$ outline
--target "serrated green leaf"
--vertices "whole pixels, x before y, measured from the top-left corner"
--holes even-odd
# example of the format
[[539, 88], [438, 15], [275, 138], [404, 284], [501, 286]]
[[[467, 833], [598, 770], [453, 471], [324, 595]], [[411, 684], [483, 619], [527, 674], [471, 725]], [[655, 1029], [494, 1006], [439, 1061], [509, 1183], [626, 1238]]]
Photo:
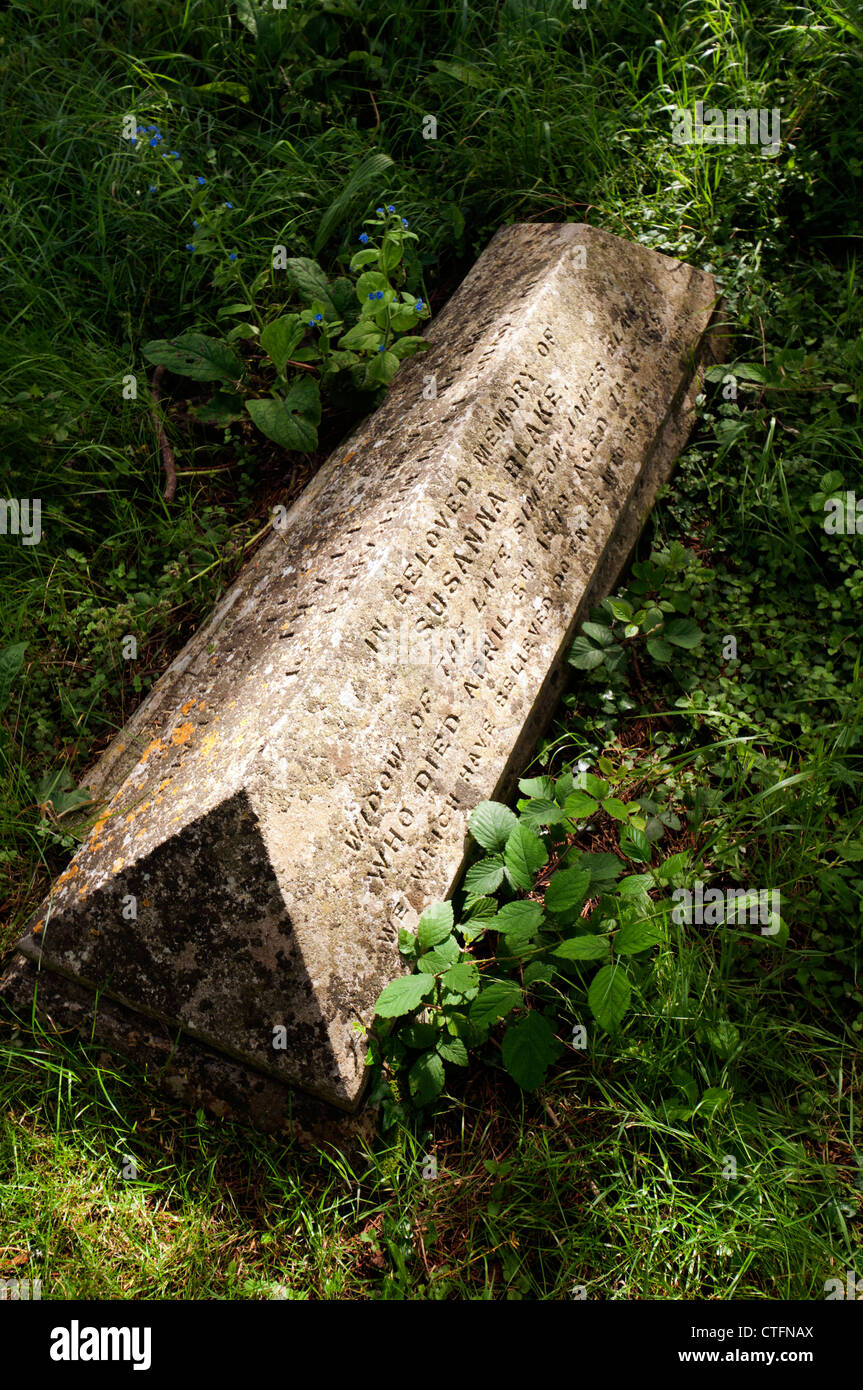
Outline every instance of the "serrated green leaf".
[[655, 660], [661, 663], [667, 663], [673, 658], [673, 648], [665, 641], [658, 637], [652, 637], [647, 639], [646, 646], [649, 653]]
[[703, 641], [703, 634], [695, 622], [690, 619], [681, 617], [668, 620], [664, 626], [663, 635], [670, 643], [685, 649], [693, 649]]
[[549, 1067], [558, 1054], [559, 1050], [551, 1024], [543, 1015], [533, 1010], [524, 1018], [507, 1029], [502, 1042], [502, 1057], [504, 1065], [511, 1076], [524, 1090], [533, 1091], [544, 1081]]
[[386, 986], [379, 996], [375, 1008], [376, 1016], [391, 1018], [398, 1017], [414, 1011], [433, 988], [433, 978], [429, 975], [411, 975], [398, 978]]
[[592, 643], [584, 635], [575, 638], [567, 657], [568, 663], [577, 669], [584, 670], [594, 669], [603, 663], [605, 656], [604, 651]]
[[608, 959], [610, 948], [608, 938], [588, 934], [571, 938], [563, 942], [552, 951], [552, 955], [569, 960], [591, 960]]
[[523, 977], [524, 986], [527, 988], [537, 983], [550, 983], [555, 977], [555, 969], [548, 961], [534, 960], [525, 967]]
[[469, 829], [475, 840], [485, 849], [491, 851], [499, 851], [503, 850], [512, 831], [517, 822], [517, 818], [514, 812], [503, 804], [492, 801], [483, 801], [476, 806], [469, 818]]
[[588, 1004], [597, 1022], [603, 1030], [611, 1034], [618, 1031], [629, 1006], [631, 995], [630, 983], [620, 966], [615, 964], [609, 964], [602, 967], [592, 980], [588, 994]]
[[548, 855], [545, 847], [537, 835], [526, 826], [519, 822], [513, 828], [507, 840], [504, 855], [505, 868], [510, 882], [516, 887], [526, 890], [532, 888], [535, 876], [547, 861]]
[[552, 800], [555, 796], [555, 782], [553, 778], [544, 775], [539, 777], [519, 780], [518, 786], [523, 795], [532, 799]]
[[398, 946], [400, 954], [404, 955], [411, 959], [416, 957], [417, 952], [417, 941], [415, 935], [410, 931], [405, 928], [398, 928]]
[[575, 785], [577, 790], [585, 791], [592, 797], [601, 800], [608, 795], [610, 783], [588, 772], [579, 772], [576, 777]]
[[505, 980], [491, 982], [483, 987], [479, 995], [470, 1005], [469, 1016], [473, 1023], [480, 1026], [487, 1026], [495, 1023], [523, 1002], [523, 995], [520, 987], [515, 981]]
[[446, 1038], [442, 1036], [436, 1046], [436, 1050], [444, 1060], [459, 1066], [468, 1066], [468, 1053], [465, 1044], [460, 1038], [454, 1037]]
[[534, 829], [557, 823], [565, 818], [565, 812], [555, 801], [542, 798], [536, 798], [529, 801], [520, 811], [520, 818], [529, 828]]
[[477, 965], [472, 961], [462, 961], [453, 965], [444, 974], [441, 982], [444, 988], [450, 992], [469, 999], [475, 996], [479, 988], [480, 975]]
[[493, 893], [498, 889], [503, 881], [504, 873], [503, 860], [501, 856], [488, 856], [467, 870], [465, 877], [465, 890], [469, 897], [479, 897]]
[[565, 816], [574, 821], [591, 818], [598, 810], [598, 802], [584, 791], [574, 791], [567, 797], [563, 808]]
[[629, 813], [627, 805], [618, 799], [611, 797], [603, 799], [602, 805], [603, 809], [614, 818], [621, 821], [627, 821], [629, 817]]
[[622, 854], [631, 859], [649, 863], [651, 858], [651, 845], [646, 833], [642, 830], [632, 820], [626, 830], [621, 832], [620, 839], [620, 847]]
[[633, 955], [658, 945], [664, 938], [664, 930], [661, 922], [640, 921], [625, 923], [620, 929], [614, 939], [615, 951], [621, 955]]
[[577, 866], [559, 870], [552, 875], [545, 893], [545, 904], [548, 911], [555, 913], [563, 913], [582, 906], [587, 899], [590, 882], [590, 872]]
[[627, 601], [613, 598], [608, 598], [606, 602], [608, 609], [617, 620], [627, 622], [632, 616], [633, 610], [631, 605]]
[[453, 965], [461, 953], [459, 945], [454, 935], [449, 937], [429, 951], [419, 956], [417, 962], [417, 969], [423, 973], [433, 975], [441, 975]]
[[582, 624], [582, 631], [590, 638], [605, 648], [611, 647], [615, 642], [614, 634], [609, 626], [599, 624], [591, 622], [586, 622]]
[[454, 920], [453, 906], [450, 901], [435, 903], [425, 910], [419, 920], [417, 931], [417, 939], [421, 950], [427, 950], [446, 940], [453, 930]]
[[492, 928], [505, 934], [512, 931], [535, 934], [540, 928], [544, 919], [542, 907], [539, 903], [527, 900], [521, 900], [504, 905], [489, 924]]

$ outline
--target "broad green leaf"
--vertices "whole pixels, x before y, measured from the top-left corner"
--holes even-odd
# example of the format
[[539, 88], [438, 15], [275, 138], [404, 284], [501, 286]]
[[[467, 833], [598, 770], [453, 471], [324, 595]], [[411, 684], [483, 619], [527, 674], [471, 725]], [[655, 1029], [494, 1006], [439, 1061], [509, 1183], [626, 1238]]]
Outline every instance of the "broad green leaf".
[[541, 927], [543, 920], [543, 912], [541, 904], [527, 900], [521, 900], [504, 905], [489, 924], [491, 928], [505, 934], [512, 931], [536, 933]]
[[574, 791], [567, 797], [563, 808], [565, 816], [572, 820], [588, 819], [598, 811], [598, 802], [584, 791]]
[[554, 967], [550, 962], [541, 960], [533, 960], [525, 967], [523, 977], [524, 986], [527, 988], [538, 982], [551, 982], [555, 977], [556, 972]]
[[673, 656], [673, 648], [665, 641], [658, 637], [652, 637], [647, 639], [646, 646], [649, 653], [655, 660], [661, 663], [666, 663], [670, 662]]
[[392, 302], [393, 296], [387, 277], [379, 270], [365, 272], [358, 277], [355, 287], [355, 294], [360, 303], [364, 305], [369, 302], [369, 295], [381, 293], [384, 295], [383, 303]]
[[620, 821], [627, 821], [629, 816], [627, 805], [617, 798], [609, 797], [603, 800], [602, 805], [603, 809], [614, 818]]
[[518, 786], [523, 795], [532, 799], [552, 800], [555, 796], [555, 782], [553, 778], [544, 775], [539, 777], [519, 780]]
[[596, 960], [608, 958], [610, 949], [608, 939], [590, 934], [586, 934], [566, 940], [553, 950], [552, 954], [563, 959], [574, 960]]
[[283, 447], [294, 451], [311, 452], [317, 447], [317, 426], [321, 417], [320, 393], [317, 382], [306, 377], [293, 384], [283, 399], [268, 397], [246, 401], [247, 408], [256, 426], [269, 438]]
[[384, 333], [370, 319], [364, 319], [356, 324], [339, 338], [339, 346], [344, 349], [359, 351], [376, 351], [379, 345], [384, 342]]
[[529, 801], [520, 811], [520, 819], [531, 829], [541, 828], [558, 822], [565, 818], [565, 811], [555, 801], [542, 798], [536, 798]]
[[619, 891], [622, 896], [645, 897], [650, 889], [655, 887], [654, 876], [650, 873], [628, 875], [619, 882]]
[[[424, 338], [412, 335], [408, 335], [399, 338], [390, 345], [390, 351], [400, 362], [420, 351], [428, 349], [432, 346], [429, 341]], [[399, 325], [394, 321], [393, 327], [398, 329]]]
[[472, 1022], [481, 1026], [493, 1024], [523, 1002], [522, 988], [513, 980], [504, 981], [493, 981], [483, 988], [478, 996], [470, 1005], [469, 1015]]
[[444, 973], [441, 982], [444, 988], [452, 993], [457, 994], [465, 998], [471, 998], [478, 992], [480, 977], [477, 965], [473, 961], [467, 960], [456, 963]]
[[575, 784], [577, 790], [585, 791], [592, 797], [602, 800], [609, 792], [609, 783], [588, 772], [578, 772]]
[[591, 622], [586, 622], [582, 624], [582, 631], [594, 641], [598, 643], [603, 647], [607, 648], [615, 644], [615, 639], [611, 627]]
[[469, 829], [475, 840], [485, 849], [491, 851], [503, 850], [512, 831], [517, 822], [517, 818], [514, 812], [503, 804], [492, 801], [485, 801], [478, 804], [471, 814], [469, 820]]
[[434, 1050], [421, 1055], [409, 1070], [408, 1077], [410, 1092], [416, 1104], [420, 1106], [428, 1104], [442, 1091], [445, 1081], [445, 1071], [442, 1059]]
[[663, 636], [671, 643], [682, 648], [691, 649], [699, 645], [703, 639], [703, 634], [695, 622], [687, 618], [672, 618], [664, 624]]
[[533, 1091], [544, 1081], [549, 1067], [558, 1054], [559, 1050], [551, 1024], [540, 1012], [532, 1011], [524, 1018], [507, 1029], [502, 1042], [502, 1057], [504, 1065], [511, 1076], [524, 1090]]
[[649, 863], [651, 858], [651, 846], [647, 835], [633, 823], [620, 835], [620, 845], [621, 853], [627, 857], [639, 861]]
[[227, 344], [196, 333], [184, 333], [171, 340], [152, 340], [142, 346], [142, 351], [147, 360], [156, 365], [161, 365], [178, 374], [198, 381], [221, 380], [235, 383], [242, 375], [243, 369], [241, 361]]
[[597, 1022], [604, 1031], [611, 1033], [617, 1032], [629, 1006], [631, 994], [630, 982], [619, 965], [608, 964], [602, 967], [592, 980], [588, 994], [588, 1004]]
[[514, 886], [527, 890], [533, 887], [535, 875], [547, 861], [548, 855], [544, 845], [537, 835], [522, 823], [517, 823], [508, 837], [504, 853], [505, 866], [509, 880]]
[[396, 979], [386, 986], [378, 998], [375, 1010], [377, 1016], [388, 1018], [398, 1017], [414, 1011], [432, 990], [434, 981], [430, 975], [411, 975]]
[[261, 332], [260, 343], [280, 373], [284, 371], [284, 367], [306, 334], [306, 326], [299, 314], [289, 314], [272, 321]]
[[623, 955], [633, 955], [658, 945], [664, 938], [664, 930], [661, 922], [639, 921], [624, 924], [614, 938], [614, 946], [617, 953]]
[[461, 953], [459, 945], [454, 936], [449, 936], [446, 940], [419, 957], [417, 961], [417, 969], [424, 974], [439, 975], [445, 973], [455, 962]]
[[6, 647], [0, 654], [0, 712], [6, 708], [13, 683], [22, 666], [27, 643], [21, 642]]
[[310, 304], [317, 299], [331, 305], [329, 294], [329, 284], [327, 276], [317, 261], [307, 257], [291, 257], [286, 260], [291, 284], [304, 304]]
[[377, 248], [373, 247], [366, 247], [355, 253], [349, 264], [351, 271], [360, 270], [365, 266], [377, 263], [379, 252]]
[[499, 855], [484, 858], [467, 870], [465, 877], [465, 890], [469, 897], [481, 897], [495, 892], [503, 882], [504, 872], [503, 860]]
[[583, 636], [575, 637], [567, 657], [568, 663], [581, 670], [591, 670], [599, 666], [604, 660], [605, 653]]
[[437, 1051], [444, 1060], [459, 1066], [467, 1066], [469, 1061], [467, 1049], [464, 1043], [460, 1038], [452, 1037], [441, 1037], [437, 1044]]
[[626, 600], [612, 598], [608, 598], [606, 602], [608, 609], [617, 620], [627, 622], [632, 616], [633, 610], [630, 604]]
[[591, 888], [597, 889], [600, 893], [609, 890], [623, 871], [624, 867], [617, 855], [609, 852], [592, 852], [578, 855], [576, 861], [580, 868], [589, 870], [591, 878]]
[[576, 866], [556, 871], [551, 878], [545, 892], [545, 905], [547, 910], [554, 913], [563, 913], [582, 906], [587, 898], [590, 885], [590, 872]]
[[435, 903], [425, 910], [418, 921], [417, 938], [421, 949], [427, 950], [446, 940], [453, 928], [454, 922], [453, 906], [451, 901]]
[[395, 374], [400, 364], [397, 356], [389, 350], [374, 355], [368, 363], [365, 379], [365, 386], [380, 385], [387, 385]]
[[417, 953], [417, 941], [415, 935], [410, 931], [405, 928], [398, 928], [398, 947], [400, 954], [404, 955], [411, 959], [415, 958]]

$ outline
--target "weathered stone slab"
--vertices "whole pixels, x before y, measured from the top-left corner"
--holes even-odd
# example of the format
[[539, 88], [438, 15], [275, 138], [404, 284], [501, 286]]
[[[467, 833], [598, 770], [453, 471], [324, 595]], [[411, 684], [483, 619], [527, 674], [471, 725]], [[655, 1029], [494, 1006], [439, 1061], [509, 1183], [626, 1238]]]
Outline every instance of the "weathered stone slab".
[[499, 232], [428, 334], [433, 349], [403, 365], [382, 407], [324, 467], [123, 731], [88, 782], [111, 800], [18, 948], [29, 958], [258, 1071], [350, 1111], [358, 1105], [364, 1077], [363, 1031], [381, 987], [399, 971], [397, 928], [413, 926], [424, 904], [451, 891], [462, 865], [470, 809], [505, 788], [537, 736], [560, 681], [561, 660], [581, 612], [613, 581], [690, 428], [695, 367], [717, 298], [711, 276], [584, 225], [510, 227]]

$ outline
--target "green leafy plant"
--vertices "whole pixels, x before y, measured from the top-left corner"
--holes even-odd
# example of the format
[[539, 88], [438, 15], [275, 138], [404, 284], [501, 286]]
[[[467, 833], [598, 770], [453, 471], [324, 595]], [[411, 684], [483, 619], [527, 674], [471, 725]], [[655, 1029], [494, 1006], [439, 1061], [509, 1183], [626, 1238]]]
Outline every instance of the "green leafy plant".
[[[376, 1003], [376, 1020], [387, 1021], [391, 1032], [375, 1024], [369, 1061], [406, 1074], [410, 1096], [416, 1105], [428, 1105], [444, 1088], [447, 1066], [467, 1066], [470, 1053], [499, 1038], [502, 1066], [524, 1090], [535, 1091], [568, 1044], [560, 1038], [564, 1015], [573, 1005], [606, 1034], [619, 1033], [636, 989], [642, 988], [649, 973], [648, 954], [665, 944], [671, 902], [661, 895], [685, 871], [688, 855], [677, 855], [653, 867], [653, 845], [643, 804], [614, 797], [610, 779], [569, 769], [558, 776], [522, 779], [517, 811], [491, 800], [478, 804], [470, 818], [470, 833], [483, 855], [468, 869], [457, 900], [432, 904], [421, 916], [415, 933], [403, 928], [399, 933], [399, 950], [415, 971], [387, 984]], [[617, 852], [585, 852], [571, 842], [579, 828], [599, 814], [617, 825]]]
[[[305, 256], [285, 259], [301, 309], [271, 318], [257, 333], [265, 361], [242, 361], [230, 343], [193, 332], [145, 343], [142, 350], [148, 362], [199, 382], [219, 382], [219, 391], [196, 413], [202, 422], [228, 424], [242, 417], [244, 409], [262, 434], [287, 449], [311, 453], [317, 446], [323, 398], [343, 373], [357, 390], [377, 391], [387, 385], [404, 359], [429, 346], [424, 338], [410, 332], [430, 315], [425, 301], [406, 289], [405, 251], [417, 238], [391, 204], [363, 224], [373, 230], [360, 234], [362, 248], [351, 257], [348, 275], [330, 280], [317, 261]], [[231, 304], [223, 312], [250, 312], [249, 304]], [[250, 325], [239, 325], [228, 337], [251, 331]], [[269, 379], [264, 393], [259, 383], [261, 370]]]
[[667, 552], [653, 554], [648, 561], [633, 563], [631, 583], [623, 594], [604, 599], [581, 629], [570, 650], [568, 660], [577, 670], [590, 671], [602, 668], [611, 676], [619, 676], [625, 671], [629, 654], [642, 645], [655, 661], [666, 665], [673, 660], [676, 652], [690, 651], [702, 644], [703, 632], [691, 616], [694, 599], [679, 577], [695, 564], [695, 556], [676, 541]]

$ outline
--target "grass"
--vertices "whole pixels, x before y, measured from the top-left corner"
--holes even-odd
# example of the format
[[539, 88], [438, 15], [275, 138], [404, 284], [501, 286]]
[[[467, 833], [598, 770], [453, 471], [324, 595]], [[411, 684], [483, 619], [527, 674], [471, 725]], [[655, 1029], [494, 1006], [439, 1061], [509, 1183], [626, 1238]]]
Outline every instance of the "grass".
[[[863, 1026], [859, 671], [860, 537], [826, 537], [813, 497], [830, 471], [861, 492], [860, 171], [860, 23], [835, 3], [684, 4], [667, 13], [620, 0], [574, 12], [567, 2], [291, 4], [285, 12], [197, 0], [178, 6], [50, 0], [8, 6], [0, 20], [3, 129], [0, 360], [0, 496], [42, 498], [44, 541], [29, 548], [0, 536], [0, 650], [28, 643], [0, 724], [3, 943], [10, 944], [75, 846], [75, 818], [43, 811], [46, 778], [81, 775], [236, 572], [276, 499], [299, 488], [313, 465], [248, 436], [188, 425], [180, 397], [166, 412], [181, 481], [176, 505], [167, 508], [146, 393], [124, 400], [123, 375], [142, 372], [140, 343], [187, 328], [218, 331], [220, 310], [257, 277], [256, 306], [267, 316], [289, 299], [269, 264], [274, 243], [343, 268], [366, 212], [385, 192], [417, 229], [432, 308], [439, 307], [502, 221], [582, 219], [715, 271], [736, 333], [737, 399], [707, 388], [698, 428], [654, 517], [644, 550], [682, 543], [704, 572], [685, 579], [706, 641], [685, 665], [630, 668], [617, 684], [588, 676], [573, 684], [538, 755], [553, 766], [609, 750], [634, 789], [661, 784], [703, 877], [780, 886], [790, 936], [781, 946], [681, 927], [621, 1037], [567, 1057], [537, 1097], [520, 1094], [494, 1059], [472, 1066], [435, 1111], [397, 1115], [370, 1155], [348, 1166], [174, 1107], [144, 1089], [132, 1065], [61, 1041], [0, 1033], [0, 1277], [43, 1277], [43, 1296], [94, 1298], [547, 1298], [820, 1298], [831, 1275], [861, 1266], [860, 1032]], [[238, 262], [188, 255], [194, 195], [159, 167], [155, 198], [119, 136], [128, 111], [163, 130], [210, 196], [234, 202], [229, 238]], [[781, 107], [783, 147], [775, 160], [753, 150], [674, 146], [668, 108]], [[351, 421], [332, 408], [323, 436], [331, 445]], [[737, 637], [738, 660], [719, 659], [724, 636]], [[120, 655], [126, 633], [138, 635], [138, 660]], [[426, 114], [438, 120], [438, 139], [422, 138]]]

